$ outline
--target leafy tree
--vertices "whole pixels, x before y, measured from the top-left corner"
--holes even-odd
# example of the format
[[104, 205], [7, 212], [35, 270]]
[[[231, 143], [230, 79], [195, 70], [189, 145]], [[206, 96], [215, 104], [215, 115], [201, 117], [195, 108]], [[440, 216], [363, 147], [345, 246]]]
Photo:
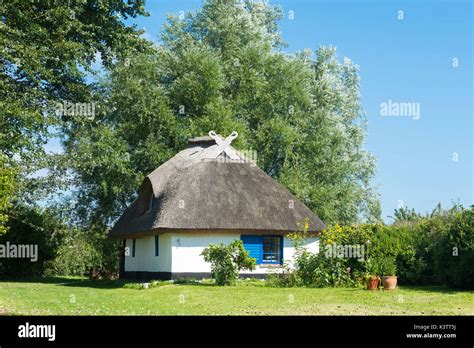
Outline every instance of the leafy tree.
[[282, 9], [261, 2], [222, 0], [208, 0], [196, 13], [188, 13], [183, 20], [171, 15], [162, 33], [162, 43], [154, 53], [136, 54], [123, 58], [111, 70], [95, 96], [101, 106], [97, 117], [89, 122], [73, 120], [64, 129], [67, 164], [72, 170], [77, 189], [74, 196], [82, 207], [81, 220], [106, 226], [116, 219], [133, 199], [143, 177], [183, 148], [188, 137], [204, 135], [211, 129], [225, 135], [235, 130], [240, 133], [234, 144], [237, 148], [257, 151], [259, 166], [295, 194], [327, 223], [337, 222], [345, 224], [361, 220], [378, 221], [380, 217], [380, 203], [370, 182], [375, 170], [375, 159], [363, 148], [366, 126], [360, 104], [358, 68], [347, 58], [340, 64], [333, 48], [321, 47], [314, 56], [309, 50], [293, 54], [283, 52], [283, 42], [277, 29]]
[[433, 254], [434, 266], [434, 270], [437, 280], [448, 286], [453, 288], [474, 289], [474, 272], [472, 265], [474, 262], [474, 205], [467, 209], [463, 209], [456, 206], [450, 209], [443, 209], [439, 206], [436, 214], [432, 215], [423, 228], [429, 230], [431, 239], [430, 249]]
[[28, 174], [46, 166], [46, 156], [43, 147], [55, 126], [62, 120], [57, 117], [58, 105], [64, 102], [78, 103], [91, 102], [91, 93], [93, 86], [86, 79], [94, 74], [93, 64], [99, 59], [107, 69], [126, 52], [144, 52], [151, 49], [151, 44], [140, 37], [141, 31], [125, 25], [122, 19], [147, 14], [144, 8], [144, 0], [130, 1], [100, 1], [96, 0], [78, 1], [30, 1], [12, 0], [0, 2], [0, 44], [2, 51], [0, 58], [0, 150], [10, 158], [14, 158], [20, 167], [19, 192], [28, 193], [32, 190], [29, 185], [34, 179], [25, 180]]
[[411, 210], [407, 207], [401, 207], [397, 209], [395, 209], [393, 218], [394, 222], [392, 223], [397, 224], [398, 224], [406, 222], [413, 222], [418, 220], [423, 217], [422, 216], [422, 215], [416, 212], [414, 208], [411, 209]]
[[251, 271], [255, 269], [256, 264], [256, 260], [250, 257], [248, 251], [245, 251], [242, 240], [236, 240], [228, 245], [224, 245], [223, 243], [217, 244], [211, 244], [203, 250], [201, 254], [206, 262], [211, 262], [211, 275], [216, 281], [217, 285], [233, 285], [237, 279], [240, 270], [247, 270]]
[[14, 181], [16, 176], [15, 171], [12, 167], [8, 165], [8, 159], [0, 153], [0, 235], [4, 234], [7, 230], [7, 226], [6, 224], [8, 220], [7, 210], [10, 206], [10, 201], [14, 193], [14, 187], [15, 189]]
[[27, 258], [5, 258], [0, 261], [0, 277], [16, 277], [38, 275], [42, 275], [47, 263], [47, 262], [53, 259], [57, 248], [61, 241], [61, 237], [66, 227], [57, 219], [57, 215], [52, 210], [20, 204], [16, 201], [8, 210], [8, 214], [9, 218], [7, 224], [8, 230], [2, 235], [0, 235], [0, 244], [5, 246], [7, 242], [16, 245], [32, 245], [37, 246], [37, 260], [32, 261]]

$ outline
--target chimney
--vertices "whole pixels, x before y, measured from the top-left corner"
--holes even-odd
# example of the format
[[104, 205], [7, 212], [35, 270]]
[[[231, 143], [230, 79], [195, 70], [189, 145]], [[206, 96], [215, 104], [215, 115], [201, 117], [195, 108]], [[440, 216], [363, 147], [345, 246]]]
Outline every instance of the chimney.
[[187, 148], [196, 147], [201, 147], [206, 148], [216, 144], [216, 142], [212, 137], [208, 136], [203, 136], [199, 137], [196, 137], [188, 139], [188, 143]]

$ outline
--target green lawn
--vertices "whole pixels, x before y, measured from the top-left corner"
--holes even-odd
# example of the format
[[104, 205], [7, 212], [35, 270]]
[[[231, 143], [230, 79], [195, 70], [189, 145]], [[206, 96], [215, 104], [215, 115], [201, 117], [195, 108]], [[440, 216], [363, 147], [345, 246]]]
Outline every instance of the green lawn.
[[95, 281], [77, 278], [38, 278], [29, 280], [0, 282], [0, 314], [13, 315], [474, 315], [474, 291], [453, 291], [440, 287], [402, 287], [393, 291], [368, 291], [361, 289], [335, 288], [314, 289], [308, 288], [267, 288], [262, 281], [243, 281], [239, 285], [230, 287], [220, 287], [210, 284], [179, 284], [163, 283], [156, 287], [141, 290], [122, 287], [124, 283], [120, 281]]

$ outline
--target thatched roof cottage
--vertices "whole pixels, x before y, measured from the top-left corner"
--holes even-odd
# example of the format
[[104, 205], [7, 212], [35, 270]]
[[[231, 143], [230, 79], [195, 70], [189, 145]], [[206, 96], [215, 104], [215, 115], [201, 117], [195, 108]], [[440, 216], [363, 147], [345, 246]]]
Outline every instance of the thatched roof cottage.
[[235, 131], [226, 140], [210, 131], [210, 136], [190, 139], [187, 147], [147, 176], [144, 180], [137, 199], [127, 208], [110, 232], [110, 237], [125, 240], [125, 277], [135, 279], [175, 279], [185, 277], [201, 278], [210, 276], [210, 266], [199, 254], [211, 243], [229, 243], [236, 239], [242, 239], [245, 247], [257, 261], [257, 269], [247, 276], [264, 276], [271, 269], [281, 266], [284, 261], [291, 261], [294, 251], [286, 234], [301, 231], [301, 225], [305, 220], [309, 225], [310, 236], [307, 247], [316, 252], [319, 247], [317, 233], [326, 227], [323, 222], [308, 208], [276, 181], [266, 174], [247, 157], [229, 145], [237, 135]]

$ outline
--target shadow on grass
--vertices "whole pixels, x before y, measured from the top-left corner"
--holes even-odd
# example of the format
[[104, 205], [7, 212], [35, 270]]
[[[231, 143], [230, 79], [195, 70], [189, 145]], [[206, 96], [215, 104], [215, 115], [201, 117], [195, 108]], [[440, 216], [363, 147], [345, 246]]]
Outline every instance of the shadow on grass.
[[422, 291], [427, 292], [431, 292], [431, 293], [435, 292], [447, 294], [466, 293], [473, 293], [473, 290], [463, 289], [449, 288], [445, 286], [439, 285], [423, 285], [419, 286], [409, 285], [401, 285], [401, 288], [406, 291], [413, 291], [418, 292]]
[[[8, 279], [1, 279], [0, 282], [23, 283], [52, 284], [55, 284], [59, 286], [76, 287], [86, 287], [98, 289], [104, 289], [133, 288], [133, 286], [126, 287], [130, 285], [142, 283], [146, 281], [133, 281], [125, 279], [113, 280], [106, 279], [94, 280], [88, 278], [84, 278], [76, 277], [78, 278], [60, 277], [24, 277], [26, 278]], [[215, 284], [206, 282], [202, 283], [197, 281], [189, 280], [178, 280], [174, 282], [159, 281], [162, 282], [158, 287], [166, 285], [182, 285], [205, 286], [215, 286]], [[154, 280], [149, 280], [148, 284]]]
[[78, 278], [60, 277], [26, 277], [28, 278], [8, 279], [2, 279], [0, 282], [25, 283], [51, 284], [55, 284], [59, 286], [81, 287], [100, 288], [107, 288], [112, 289], [117, 288], [121, 288], [130, 281], [122, 280], [92, 280], [87, 278], [83, 278], [77, 277]]
[[[116, 289], [123, 288], [134, 289], [133, 285], [141, 283], [145, 281], [133, 281], [124, 279], [116, 280], [109, 280], [105, 279], [101, 280], [94, 280], [86, 278], [74, 277], [25, 277], [27, 278], [9, 279], [1, 279], [0, 282], [25, 283], [54, 284], [59, 286], [76, 287], [85, 287], [99, 289]], [[408, 285], [402, 285], [398, 288], [404, 291], [424, 292], [448, 294], [465, 293], [473, 293], [473, 290], [459, 289], [454, 289], [439, 285], [435, 286], [423, 285], [418, 286]], [[181, 279], [174, 282], [158, 281], [162, 283], [155, 287], [159, 287], [169, 285], [181, 285], [203, 287], [216, 287], [217, 285], [208, 281], [201, 282], [191, 279]], [[251, 286], [260, 287], [264, 286], [257, 283], [249, 282], [250, 283], [243, 282], [237, 285], [247, 287]], [[363, 288], [345, 288], [348, 290], [360, 290]]]

